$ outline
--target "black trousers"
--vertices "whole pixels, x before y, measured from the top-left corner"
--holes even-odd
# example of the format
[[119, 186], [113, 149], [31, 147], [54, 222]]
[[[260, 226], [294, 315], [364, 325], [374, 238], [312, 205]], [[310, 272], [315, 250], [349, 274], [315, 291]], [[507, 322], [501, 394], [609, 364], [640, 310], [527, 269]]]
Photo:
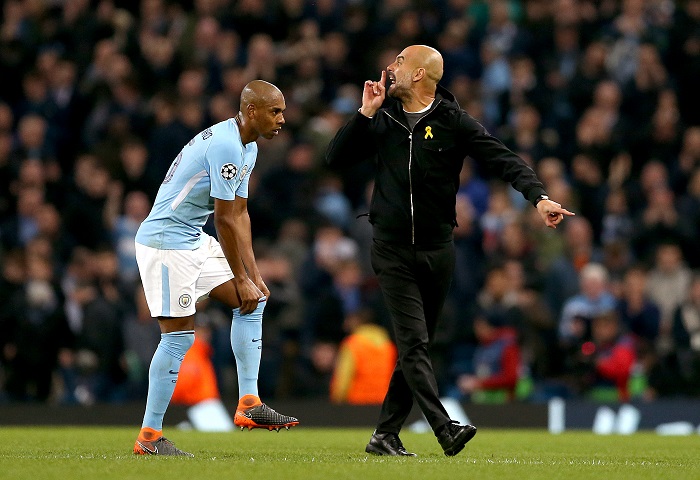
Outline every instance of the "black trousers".
[[392, 244], [375, 239], [371, 249], [372, 266], [377, 276], [388, 309], [391, 315], [398, 352], [398, 360], [390, 382], [389, 388], [382, 405], [377, 428], [378, 432], [399, 433], [412, 408], [414, 398], [434, 431], [451, 420], [439, 399], [437, 384], [429, 354], [429, 345], [433, 338], [438, 318], [446, 298], [454, 270], [455, 250], [452, 242], [437, 245], [421, 246]]

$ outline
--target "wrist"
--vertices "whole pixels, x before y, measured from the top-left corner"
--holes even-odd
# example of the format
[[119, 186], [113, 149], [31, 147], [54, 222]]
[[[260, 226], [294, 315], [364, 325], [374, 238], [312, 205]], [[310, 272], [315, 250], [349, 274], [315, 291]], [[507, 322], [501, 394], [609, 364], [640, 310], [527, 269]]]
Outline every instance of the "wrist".
[[249, 276], [253, 282], [254, 283], [257, 285], [263, 281], [262, 276], [258, 273], [253, 273], [249, 275]]
[[535, 207], [537, 207], [540, 201], [545, 200], [549, 200], [549, 199], [548, 195], [544, 194], [540, 195], [535, 199], [533, 203]]
[[234, 277], [233, 279], [234, 283], [241, 284], [245, 283], [249, 280], [247, 274], [245, 273], [239, 275], [234, 272]]
[[364, 116], [368, 118], [372, 118], [376, 112], [368, 108], [362, 107], [361, 106], [358, 110], [359, 113]]

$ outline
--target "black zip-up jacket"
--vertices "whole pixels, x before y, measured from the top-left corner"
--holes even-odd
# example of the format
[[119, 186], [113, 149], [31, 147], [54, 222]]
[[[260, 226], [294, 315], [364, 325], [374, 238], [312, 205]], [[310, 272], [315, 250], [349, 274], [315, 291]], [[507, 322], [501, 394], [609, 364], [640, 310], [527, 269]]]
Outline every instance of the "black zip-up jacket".
[[487, 132], [483, 126], [461, 108], [451, 93], [438, 85], [435, 101], [429, 110], [420, 118], [411, 132], [399, 101], [379, 109], [371, 119], [357, 112], [337, 133], [329, 145], [326, 154], [326, 162], [333, 168], [348, 166], [374, 156], [376, 167], [375, 184], [370, 207], [369, 218], [376, 239], [401, 244], [431, 244], [451, 241], [456, 219], [455, 206], [461, 168], [466, 155], [486, 166], [490, 173], [510, 183], [532, 203], [541, 195], [546, 194], [542, 184], [524, 161]]

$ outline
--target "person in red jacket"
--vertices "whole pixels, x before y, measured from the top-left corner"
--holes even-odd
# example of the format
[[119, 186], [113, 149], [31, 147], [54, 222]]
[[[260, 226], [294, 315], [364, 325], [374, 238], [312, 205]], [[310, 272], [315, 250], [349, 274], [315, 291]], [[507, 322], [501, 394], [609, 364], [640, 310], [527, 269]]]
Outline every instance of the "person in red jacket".
[[632, 369], [636, 362], [635, 342], [632, 336], [624, 332], [617, 314], [614, 310], [594, 317], [591, 326], [592, 341], [584, 343], [581, 348], [581, 355], [584, 363], [588, 365], [588, 370], [582, 377], [584, 388], [588, 388], [590, 392], [594, 393], [603, 389], [613, 387], [617, 390], [618, 400], [623, 402], [631, 399], [628, 385]]
[[473, 361], [473, 373], [460, 375], [457, 379], [457, 387], [462, 394], [471, 396], [474, 401], [492, 401], [513, 400], [520, 373], [521, 351], [518, 342], [516, 330], [512, 327], [503, 324], [502, 317], [482, 314], [474, 318], [474, 331], [479, 344], [475, 350]]

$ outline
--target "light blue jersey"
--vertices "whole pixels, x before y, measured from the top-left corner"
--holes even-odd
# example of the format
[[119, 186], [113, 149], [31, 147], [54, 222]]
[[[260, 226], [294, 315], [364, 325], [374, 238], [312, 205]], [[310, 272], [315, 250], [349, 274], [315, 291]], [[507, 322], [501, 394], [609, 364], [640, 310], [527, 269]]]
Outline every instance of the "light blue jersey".
[[159, 190], [151, 212], [138, 229], [135, 242], [154, 248], [168, 250], [193, 250], [200, 247], [202, 228], [214, 210], [214, 198], [225, 200], [234, 200], [236, 196], [247, 198], [249, 178], [256, 162], [258, 147], [254, 141], [243, 146], [238, 126], [232, 118], [201, 131], [183, 148], [171, 165]]

